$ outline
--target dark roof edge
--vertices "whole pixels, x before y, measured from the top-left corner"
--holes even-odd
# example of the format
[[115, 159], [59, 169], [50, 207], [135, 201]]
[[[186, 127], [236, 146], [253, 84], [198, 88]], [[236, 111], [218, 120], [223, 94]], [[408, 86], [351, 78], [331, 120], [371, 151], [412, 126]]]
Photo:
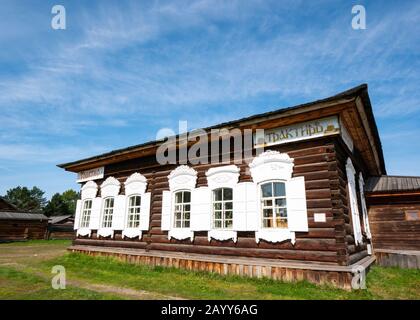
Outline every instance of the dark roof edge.
[[[361, 94], [365, 93], [362, 97], [364, 104], [367, 108], [369, 119], [373, 125], [373, 132], [378, 147], [380, 160], [382, 168], [381, 168], [386, 174], [382, 149], [376, 124], [373, 115], [372, 107], [367, 92], [368, 85], [365, 83], [329, 97], [322, 99], [289, 107], [277, 109], [276, 110], [250, 116], [203, 128], [203, 130], [208, 130], [215, 129], [240, 123], [241, 122], [248, 121], [273, 115], [274, 114], [280, 114], [289, 111], [322, 103], [330, 102], [335, 100], [347, 98], [355, 98]], [[66, 163], [58, 164], [57, 166], [63, 169], [86, 162], [90, 162], [103, 159], [109, 157], [114, 156], [120, 153], [125, 152], [152, 145], [164, 141], [163, 140], [154, 140], [124, 148], [114, 150], [109, 152], [75, 161]]]

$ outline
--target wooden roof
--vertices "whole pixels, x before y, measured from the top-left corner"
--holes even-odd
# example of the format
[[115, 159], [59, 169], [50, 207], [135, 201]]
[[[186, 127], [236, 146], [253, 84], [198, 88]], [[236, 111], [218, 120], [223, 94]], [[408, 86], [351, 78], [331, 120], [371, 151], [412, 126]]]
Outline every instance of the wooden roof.
[[37, 220], [41, 221], [43, 220], [47, 220], [49, 219], [45, 215], [36, 213], [20, 212], [10, 212], [6, 211], [8, 212], [0, 212], [0, 220]]
[[366, 192], [400, 192], [404, 191], [405, 192], [409, 191], [411, 192], [416, 191], [420, 191], [420, 177], [400, 176], [390, 176], [385, 175], [377, 177], [370, 177], [366, 184]]
[[[355, 144], [363, 145], [360, 149], [363, 156], [370, 167], [369, 170], [372, 175], [379, 175], [386, 174], [384, 159], [380, 139], [367, 90], [367, 85], [363, 84], [327, 98], [295, 106], [280, 109], [247, 117], [237, 120], [231, 121], [208, 127], [202, 129], [208, 132], [213, 129], [251, 128], [254, 129], [259, 127], [259, 125], [275, 125], [279, 126], [288, 124], [299, 121], [316, 119], [318, 117], [323, 117], [339, 113], [346, 109], [343, 115], [345, 122], [351, 125], [354, 121], [358, 123], [353, 126], [354, 131], [349, 133], [354, 136]], [[79, 160], [57, 165], [67, 171], [76, 172], [130, 159], [143, 157], [149, 155], [154, 154], [158, 146], [165, 142], [165, 138], [161, 140], [156, 140], [112, 151], [99, 155]]]

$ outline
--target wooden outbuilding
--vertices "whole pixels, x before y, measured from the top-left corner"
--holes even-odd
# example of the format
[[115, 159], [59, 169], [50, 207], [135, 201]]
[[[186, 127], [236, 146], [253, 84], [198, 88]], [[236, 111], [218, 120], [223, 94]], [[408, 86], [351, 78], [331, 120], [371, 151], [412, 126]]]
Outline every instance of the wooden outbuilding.
[[75, 237], [74, 224], [74, 217], [71, 215], [65, 215], [63, 216], [53, 216], [49, 218], [48, 223], [47, 236], [46, 238], [51, 240], [56, 239], [72, 239]]
[[[357, 283], [374, 260], [367, 207], [363, 190], [369, 177], [386, 175], [383, 153], [366, 85], [362, 85], [326, 99], [252, 116], [206, 128], [202, 130], [150, 142], [60, 165], [65, 170], [76, 173], [81, 184], [81, 198], [78, 202], [75, 219], [76, 238], [70, 250], [93, 255], [111, 255], [127, 261], [248, 276], [263, 277], [292, 281], [305, 279], [315, 283], [329, 283], [342, 288], [357, 287]], [[176, 150], [176, 159], [163, 164], [157, 155], [167, 146], [167, 154]], [[215, 148], [217, 152], [211, 156], [201, 150], [197, 152], [197, 143], [202, 137], [207, 139], [205, 144], [209, 150]], [[228, 148], [224, 148], [225, 143], [231, 143]]]
[[379, 264], [386, 266], [397, 266], [407, 268], [420, 268], [420, 177], [398, 176], [369, 177], [366, 187], [366, 193], [369, 210], [369, 216], [371, 232], [376, 256]]

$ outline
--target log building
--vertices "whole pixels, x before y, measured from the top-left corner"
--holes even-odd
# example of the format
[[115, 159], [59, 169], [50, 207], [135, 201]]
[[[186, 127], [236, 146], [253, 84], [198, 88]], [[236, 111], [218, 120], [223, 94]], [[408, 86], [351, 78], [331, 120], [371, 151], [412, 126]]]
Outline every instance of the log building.
[[[180, 161], [182, 152], [195, 150], [194, 139], [188, 139], [181, 135], [176, 136], [176, 149], [178, 156], [175, 163], [161, 164], [157, 159], [156, 153], [169, 139], [154, 141], [114, 151], [93, 157], [59, 165], [67, 171], [78, 173], [78, 180], [81, 184], [81, 198], [78, 202], [75, 219], [77, 235], [70, 250], [95, 255], [111, 255], [127, 261], [249, 276], [266, 277], [290, 281], [305, 279], [315, 283], [329, 283], [349, 289], [374, 260], [365, 191], [368, 178], [386, 175], [383, 152], [366, 85], [362, 85], [326, 99], [257, 115], [202, 129], [210, 147], [218, 146], [217, 162], [200, 152], [184, 161]], [[235, 161], [239, 151], [234, 148], [223, 149], [223, 142], [232, 141], [239, 134], [241, 140], [240, 161]], [[226, 135], [211, 135], [214, 130], [237, 133]], [[246, 139], [250, 131], [253, 137], [250, 144]]]

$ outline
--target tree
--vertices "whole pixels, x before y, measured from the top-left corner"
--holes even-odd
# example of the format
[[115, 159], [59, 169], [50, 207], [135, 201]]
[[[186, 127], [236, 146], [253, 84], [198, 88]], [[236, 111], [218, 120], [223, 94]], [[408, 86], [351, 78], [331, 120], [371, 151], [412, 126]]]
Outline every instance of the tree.
[[41, 212], [45, 206], [47, 201], [44, 197], [44, 191], [35, 186], [31, 190], [26, 187], [21, 187], [19, 186], [8, 190], [4, 198], [9, 202], [16, 206], [19, 210], [26, 211], [37, 212]]
[[55, 193], [42, 212], [47, 216], [71, 215], [74, 215], [76, 207], [76, 202], [80, 195], [75, 191], [70, 189], [66, 191], [61, 194]]

